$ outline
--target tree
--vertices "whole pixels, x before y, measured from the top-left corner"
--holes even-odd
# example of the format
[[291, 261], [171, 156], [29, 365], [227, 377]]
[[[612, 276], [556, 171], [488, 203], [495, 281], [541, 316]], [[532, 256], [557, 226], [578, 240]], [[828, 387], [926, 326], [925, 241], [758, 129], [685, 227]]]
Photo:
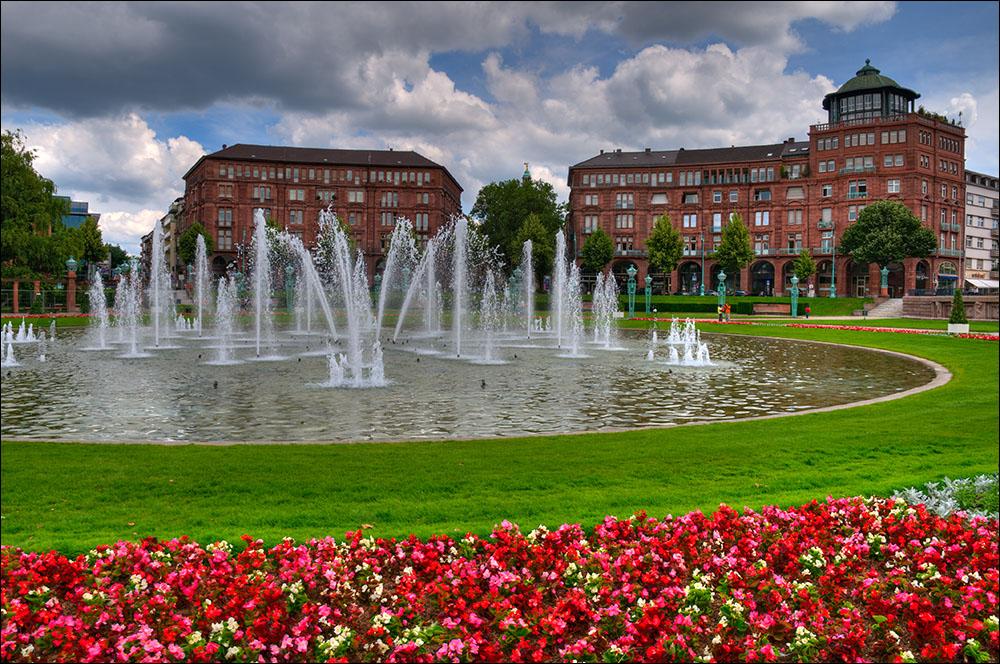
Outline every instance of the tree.
[[550, 274], [554, 264], [555, 252], [554, 236], [543, 224], [538, 215], [532, 213], [527, 216], [511, 245], [523, 248], [513, 253], [513, 265], [519, 264], [522, 257], [524, 243], [530, 239], [532, 243], [532, 264], [535, 275], [535, 281], [536, 287], [540, 287], [543, 282], [545, 275]]
[[62, 263], [70, 256], [66, 252], [76, 241], [77, 229], [66, 229], [61, 218], [69, 212], [68, 201], [55, 197], [56, 188], [52, 182], [44, 178], [35, 171], [32, 163], [36, 154], [25, 146], [23, 134], [19, 130], [12, 132], [4, 130], [2, 134], [2, 153], [0, 157], [0, 177], [2, 181], [2, 195], [0, 199], [0, 261], [5, 273], [23, 272], [16, 277], [59, 272], [65, 269]]
[[112, 270], [120, 265], [127, 263], [128, 259], [128, 255], [126, 251], [117, 245], [106, 244], [106, 247], [108, 251], [110, 259], [110, 267]]
[[719, 247], [710, 256], [726, 271], [732, 274], [746, 267], [755, 257], [748, 228], [744, 225], [741, 216], [734, 212], [730, 217], [729, 222], [723, 230]]
[[583, 258], [582, 265], [587, 272], [601, 272], [614, 256], [614, 244], [611, 238], [600, 227], [589, 235], [581, 250]]
[[200, 222], [194, 222], [181, 236], [178, 241], [178, 251], [181, 259], [184, 265], [193, 265], [196, 259], [197, 247], [197, 237], [200, 235], [204, 238], [207, 255], [211, 255], [214, 250], [214, 240], [204, 227]]
[[963, 324], [968, 323], [966, 311], [960, 288], [956, 288], [954, 292], [952, 305], [948, 323], [955, 324]]
[[663, 272], [670, 272], [674, 270], [683, 255], [684, 245], [679, 233], [673, 226], [668, 214], [662, 214], [654, 223], [653, 231], [645, 241], [649, 254], [648, 258], [650, 270], [657, 269]]
[[937, 249], [937, 239], [933, 230], [927, 227], [904, 205], [897, 201], [881, 200], [868, 205], [859, 213], [857, 221], [844, 231], [839, 250], [852, 256], [856, 263], [866, 264], [875, 263], [882, 269], [891, 263], [898, 263], [909, 257], [927, 257]]
[[803, 249], [797, 258], [792, 262], [792, 269], [793, 273], [799, 280], [803, 284], [807, 281], [809, 277], [816, 273], [816, 266], [807, 249]]
[[93, 273], [96, 268], [97, 264], [105, 260], [109, 254], [106, 246], [103, 241], [102, 235], [96, 219], [92, 216], [88, 216], [80, 228], [80, 238], [82, 247], [81, 252], [81, 258], [86, 261], [88, 268], [88, 278], [93, 278]]
[[488, 184], [480, 190], [470, 213], [472, 217], [481, 221], [480, 228], [491, 245], [498, 247], [507, 265], [513, 265], [519, 258], [521, 245], [516, 242], [519, 233], [529, 214], [535, 214], [543, 229], [552, 236], [564, 225], [565, 207], [556, 203], [556, 194], [551, 184], [537, 180], [512, 179]]

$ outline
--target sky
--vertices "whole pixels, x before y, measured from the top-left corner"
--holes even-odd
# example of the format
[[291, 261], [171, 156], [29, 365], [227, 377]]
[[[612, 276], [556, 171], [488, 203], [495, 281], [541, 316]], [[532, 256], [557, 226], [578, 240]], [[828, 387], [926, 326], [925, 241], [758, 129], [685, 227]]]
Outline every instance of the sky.
[[778, 143], [790, 137], [805, 141], [810, 125], [826, 121], [821, 99], [855, 75], [867, 59], [885, 75], [921, 94], [917, 104], [961, 121], [967, 130], [966, 168], [998, 175], [998, 32], [998, 2], [385, 2], [337, 3], [201, 2], [3, 2], [0, 34], [0, 124], [5, 131], [21, 130], [36, 153], [35, 169], [56, 183], [59, 194], [85, 201], [98, 213], [105, 240], [138, 254], [139, 240], [183, 193], [183, 175], [202, 156], [236, 143], [362, 149], [413, 150], [446, 167], [463, 187], [462, 206], [468, 212], [483, 184], [520, 177], [526, 161], [533, 177], [549, 181], [564, 202], [568, 168], [607, 150], [667, 150]]

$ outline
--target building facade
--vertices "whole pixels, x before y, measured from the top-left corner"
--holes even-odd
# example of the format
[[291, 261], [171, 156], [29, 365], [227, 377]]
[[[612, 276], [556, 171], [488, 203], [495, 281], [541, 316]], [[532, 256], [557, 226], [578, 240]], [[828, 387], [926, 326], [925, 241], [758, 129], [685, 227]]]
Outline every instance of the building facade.
[[966, 170], [965, 264], [964, 279], [965, 287], [981, 291], [994, 292], [1000, 285], [1000, 260], [998, 260], [998, 221], [1000, 221], [1000, 189], [997, 176], [990, 176]]
[[302, 239], [307, 248], [315, 245], [319, 234], [319, 211], [331, 208], [350, 229], [354, 245], [363, 251], [371, 278], [381, 270], [396, 221], [406, 217], [412, 223], [419, 243], [424, 243], [461, 210], [461, 187], [445, 168], [415, 152], [323, 149], [238, 144], [202, 157], [185, 175], [184, 229], [199, 221], [215, 241], [212, 269], [219, 274], [233, 264], [243, 270], [241, 248], [252, 242], [255, 210], [261, 208], [286, 231]]
[[777, 295], [786, 295], [791, 286], [792, 262], [806, 248], [816, 263], [818, 271], [804, 287], [806, 294], [863, 297], [877, 295], [880, 281], [878, 265], [858, 265], [835, 250], [843, 233], [869, 201], [886, 199], [901, 201], [940, 237], [935, 255], [889, 266], [890, 295], [898, 297], [911, 290], [955, 287], [963, 260], [965, 180], [964, 169], [964, 129], [944, 118], [913, 109], [918, 93], [903, 88], [867, 63], [857, 75], [823, 100], [829, 122], [810, 127], [807, 142], [791, 138], [776, 144], [709, 149], [630, 152], [603, 152], [569, 168], [571, 234], [577, 257], [589, 233], [600, 227], [614, 240], [616, 249], [612, 269], [619, 276], [635, 263], [641, 280], [649, 271], [645, 242], [657, 218], [666, 213], [685, 243], [684, 257], [670, 275], [653, 274], [655, 288], [687, 293], [717, 288], [719, 267], [710, 256], [721, 241], [721, 233], [733, 213], [739, 214], [748, 228], [756, 257], [746, 268], [726, 278], [729, 289]]

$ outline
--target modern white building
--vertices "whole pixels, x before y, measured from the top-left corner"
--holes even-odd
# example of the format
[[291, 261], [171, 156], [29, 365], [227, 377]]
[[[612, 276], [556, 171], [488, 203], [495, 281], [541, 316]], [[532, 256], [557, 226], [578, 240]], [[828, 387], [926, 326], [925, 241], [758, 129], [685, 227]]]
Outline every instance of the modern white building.
[[966, 220], [965, 237], [964, 288], [975, 289], [982, 293], [995, 293], [1000, 285], [998, 278], [998, 220], [1000, 220], [1000, 189], [997, 177], [982, 174], [966, 169], [965, 173], [966, 185]]

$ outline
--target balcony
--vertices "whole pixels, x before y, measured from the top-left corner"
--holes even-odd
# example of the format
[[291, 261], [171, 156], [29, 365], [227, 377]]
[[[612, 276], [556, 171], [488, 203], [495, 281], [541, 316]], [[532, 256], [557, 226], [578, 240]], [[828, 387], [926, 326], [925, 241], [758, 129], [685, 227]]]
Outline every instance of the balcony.
[[991, 217], [994, 219], [1000, 219], [1000, 207], [999, 207], [995, 205], [991, 208]]
[[847, 194], [847, 200], [863, 199], [867, 199], [867, 192], [851, 192]]
[[721, 226], [714, 226], [714, 225], [709, 227], [708, 231], [711, 233], [722, 233], [723, 231], [723, 227]]
[[817, 223], [817, 230], [830, 230], [834, 229], [834, 222], [830, 221], [822, 221]]
[[686, 257], [701, 257], [707, 253], [703, 250], [693, 249], [684, 249], [681, 254]]
[[964, 251], [959, 249], [955, 249], [939, 248], [937, 251], [938, 256], [949, 257], [953, 257], [960, 258], [964, 255]]
[[848, 167], [840, 168], [839, 171], [840, 174], [850, 174], [873, 173], [877, 173], [877, 167], [873, 166], [863, 166], [859, 167]]
[[770, 248], [756, 249], [755, 247], [755, 255], [760, 256], [774, 256], [779, 255], [779, 249], [775, 248]]
[[941, 222], [941, 231], [961, 231], [962, 229], [961, 224], [948, 222]]
[[616, 202], [614, 205], [614, 209], [634, 209], [635, 207], [634, 203]]
[[785, 256], [797, 256], [802, 252], [803, 248], [789, 248], [778, 248], [778, 255]]
[[645, 250], [631, 249], [615, 249], [615, 257], [626, 257], [643, 258], [647, 255]]

